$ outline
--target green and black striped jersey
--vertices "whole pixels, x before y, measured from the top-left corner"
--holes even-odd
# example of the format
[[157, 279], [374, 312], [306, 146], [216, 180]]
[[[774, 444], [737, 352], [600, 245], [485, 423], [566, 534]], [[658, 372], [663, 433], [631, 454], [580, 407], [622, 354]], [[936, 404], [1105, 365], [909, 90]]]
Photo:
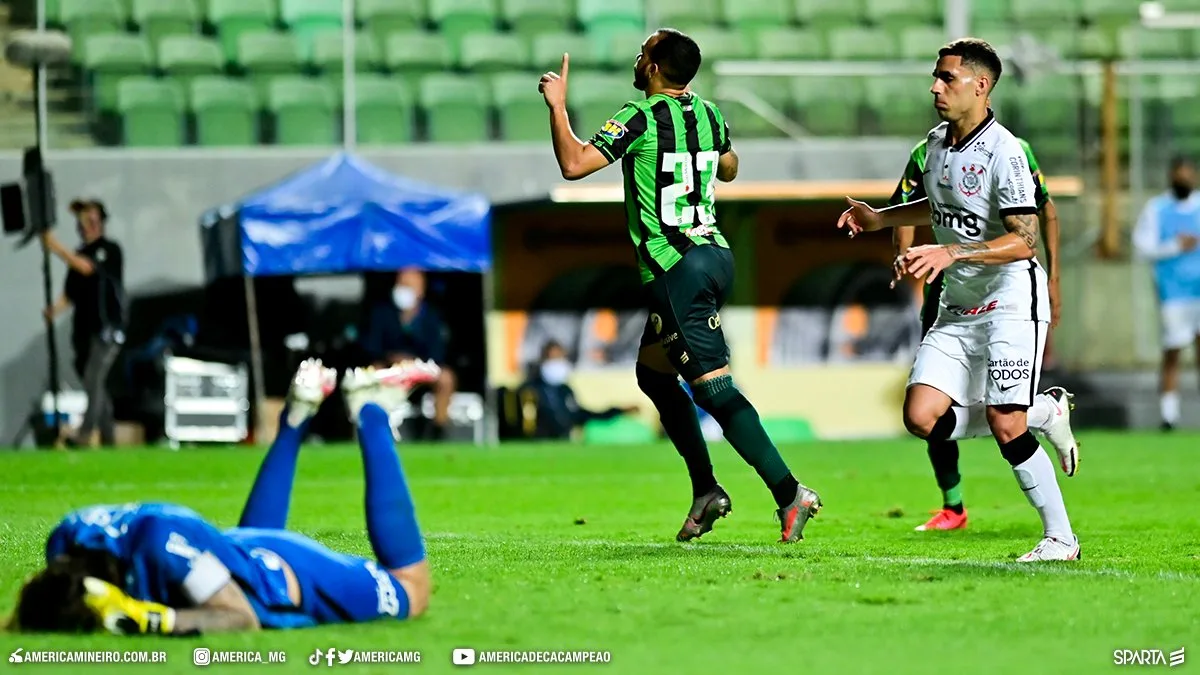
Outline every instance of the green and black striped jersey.
[[678, 98], [657, 93], [643, 101], [629, 102], [593, 136], [590, 142], [611, 162], [622, 160], [628, 228], [636, 250], [643, 282], [649, 282], [675, 265], [686, 251], [695, 246], [713, 244], [728, 248], [728, 243], [716, 226], [715, 185], [719, 157], [731, 149], [728, 125], [717, 106], [691, 93]]

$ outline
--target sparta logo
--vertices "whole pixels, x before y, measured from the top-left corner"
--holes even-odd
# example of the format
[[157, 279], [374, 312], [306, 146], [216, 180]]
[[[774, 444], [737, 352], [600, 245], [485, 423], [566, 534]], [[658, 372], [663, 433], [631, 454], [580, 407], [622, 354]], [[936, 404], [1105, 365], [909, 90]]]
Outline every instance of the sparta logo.
[[985, 170], [982, 165], [972, 164], [962, 168], [963, 175], [960, 181], [959, 188], [962, 193], [967, 197], [971, 197], [977, 194], [981, 191], [983, 183], [983, 177]]
[[622, 123], [614, 119], [609, 119], [601, 128], [600, 133], [608, 137], [612, 140], [616, 140], [622, 137], [626, 133], [627, 129]]

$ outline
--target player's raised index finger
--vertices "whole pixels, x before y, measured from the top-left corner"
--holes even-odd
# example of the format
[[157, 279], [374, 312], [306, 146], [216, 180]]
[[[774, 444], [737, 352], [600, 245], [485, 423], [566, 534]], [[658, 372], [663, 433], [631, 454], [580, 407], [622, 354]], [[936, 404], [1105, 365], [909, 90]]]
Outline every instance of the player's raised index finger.
[[569, 67], [569, 53], [563, 53], [560, 71], [560, 77], [566, 80], [567, 76]]

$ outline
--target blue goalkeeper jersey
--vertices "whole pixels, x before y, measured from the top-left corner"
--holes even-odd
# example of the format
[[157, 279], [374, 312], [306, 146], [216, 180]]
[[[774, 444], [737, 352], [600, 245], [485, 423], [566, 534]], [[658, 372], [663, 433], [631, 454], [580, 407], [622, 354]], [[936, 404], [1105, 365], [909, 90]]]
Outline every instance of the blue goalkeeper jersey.
[[[76, 547], [111, 553], [125, 569], [124, 591], [133, 597], [182, 609], [203, 603], [230, 580], [238, 583], [265, 628], [295, 628], [327, 623], [358, 622], [384, 617], [405, 618], [408, 609], [407, 597], [393, 577], [373, 561], [337, 553], [302, 535], [279, 529], [234, 528], [221, 532], [187, 507], [163, 503], [89, 506], [67, 515], [52, 532], [45, 547], [48, 562]], [[292, 569], [300, 586], [301, 602], [297, 607], [289, 597], [283, 561]]]

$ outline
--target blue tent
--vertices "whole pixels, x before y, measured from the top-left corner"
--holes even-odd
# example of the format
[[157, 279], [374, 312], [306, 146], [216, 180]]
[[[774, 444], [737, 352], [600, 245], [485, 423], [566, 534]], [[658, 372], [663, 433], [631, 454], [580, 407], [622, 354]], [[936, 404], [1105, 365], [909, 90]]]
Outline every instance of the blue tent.
[[312, 275], [394, 270], [409, 266], [439, 271], [487, 272], [491, 265], [491, 209], [486, 197], [438, 188], [395, 176], [351, 154], [339, 153], [234, 204], [212, 209], [200, 218], [208, 280], [228, 276]]

